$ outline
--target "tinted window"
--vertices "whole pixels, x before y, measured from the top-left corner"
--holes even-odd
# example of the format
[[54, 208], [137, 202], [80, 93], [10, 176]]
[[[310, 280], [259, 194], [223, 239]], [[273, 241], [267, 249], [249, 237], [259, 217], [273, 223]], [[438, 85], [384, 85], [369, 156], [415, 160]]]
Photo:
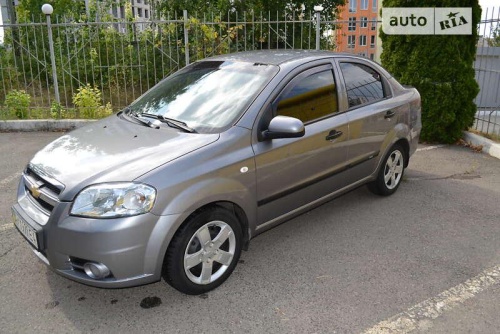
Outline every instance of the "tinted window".
[[359, 105], [374, 102], [384, 98], [383, 86], [381, 80], [380, 74], [369, 67], [365, 65], [354, 63], [348, 63], [342, 62], [340, 65], [346, 86], [348, 99], [350, 108]]
[[296, 83], [291, 89], [287, 89], [284, 94], [278, 100], [277, 114], [297, 118], [304, 122], [304, 123], [330, 114], [338, 111], [338, 107], [336, 89], [332, 71], [327, 70], [312, 74], [303, 78], [299, 78]]

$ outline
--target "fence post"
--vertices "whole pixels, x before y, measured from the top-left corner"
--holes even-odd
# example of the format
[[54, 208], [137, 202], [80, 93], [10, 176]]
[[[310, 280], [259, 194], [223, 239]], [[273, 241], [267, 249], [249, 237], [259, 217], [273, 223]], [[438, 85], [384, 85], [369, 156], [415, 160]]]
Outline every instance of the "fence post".
[[316, 50], [320, 50], [320, 29], [321, 17], [320, 19], [321, 11], [324, 9], [322, 5], [318, 5], [313, 7], [316, 15]]
[[[54, 85], [55, 99], [58, 104], [60, 104], [60, 100], [58, 84], [54, 50], [51, 23], [51, 15], [53, 12], [53, 7], [49, 4], [44, 4], [42, 7], [42, 12], [46, 15], [47, 21], [48, 34], [49, 46], [51, 61], [53, 81]], [[61, 116], [61, 112], [59, 109], [59, 119]]]
[[184, 33], [185, 53], [185, 58], [186, 66], [189, 65], [190, 61], [189, 48], [188, 26], [188, 14], [187, 10], [183, 10], [184, 22]]

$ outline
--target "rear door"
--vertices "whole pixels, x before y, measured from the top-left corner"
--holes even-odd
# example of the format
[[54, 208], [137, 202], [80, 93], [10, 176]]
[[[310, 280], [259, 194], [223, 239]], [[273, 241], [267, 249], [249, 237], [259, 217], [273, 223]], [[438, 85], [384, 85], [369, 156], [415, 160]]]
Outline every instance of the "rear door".
[[[348, 136], [347, 115], [338, 113], [337, 85], [334, 78], [332, 63], [304, 68], [301, 73], [292, 78], [270, 103], [261, 120], [266, 119], [267, 124], [276, 114], [298, 118], [305, 124], [305, 136], [300, 138], [286, 138], [260, 141], [256, 139], [253, 144], [257, 170], [258, 224], [264, 224], [318, 199], [345, 185], [341, 173], [346, 169], [347, 150], [344, 143]], [[264, 130], [265, 126], [257, 131]]]
[[375, 171], [378, 161], [391, 141], [391, 133], [395, 129], [400, 112], [399, 106], [394, 104], [391, 100], [392, 93], [389, 85], [384, 77], [373, 67], [369, 63], [359, 59], [342, 58], [337, 61], [343, 84], [342, 96], [349, 124], [349, 139], [348, 160], [350, 168], [349, 177], [351, 181], [359, 180], [370, 175]]

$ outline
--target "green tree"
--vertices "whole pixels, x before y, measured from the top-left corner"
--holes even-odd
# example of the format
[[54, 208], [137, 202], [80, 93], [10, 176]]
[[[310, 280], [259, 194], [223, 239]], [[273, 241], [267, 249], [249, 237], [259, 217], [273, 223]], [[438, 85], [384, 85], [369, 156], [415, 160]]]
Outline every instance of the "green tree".
[[253, 11], [256, 13], [264, 12], [279, 13], [286, 11], [295, 11], [300, 12], [304, 10], [305, 12], [313, 11], [314, 6], [319, 5], [323, 6], [325, 12], [334, 12], [338, 6], [345, 4], [345, 0], [336, 0], [332, 1], [324, 0], [306, 0], [298, 1], [278, 0], [274, 1], [260, 0], [238, 0], [234, 1], [222, 0], [211, 1], [203, 0], [165, 0], [160, 1], [158, 5], [160, 12], [167, 13], [174, 12], [178, 15], [182, 15], [182, 11], [186, 10], [191, 13], [197, 13], [218, 12], [227, 13], [228, 11], [241, 13]]
[[41, 11], [41, 7], [46, 3], [48, 3], [52, 5], [54, 9], [53, 16], [56, 17], [61, 17], [65, 15], [71, 15], [85, 13], [85, 5], [84, 1], [64, 0], [54, 0], [50, 1], [44, 0], [23, 0], [19, 2], [19, 5], [16, 10], [16, 14], [21, 22], [26, 21], [31, 23], [33, 19], [36, 22], [45, 21], [45, 18]]
[[[157, 8], [158, 12], [163, 18], [178, 19], [183, 17], [183, 10], [187, 10], [190, 20], [189, 25], [190, 53], [196, 55], [201, 53], [207, 56], [216, 54], [256, 49], [283, 48], [307, 49], [315, 47], [315, 24], [310, 24], [314, 14], [314, 6], [322, 5], [324, 9], [322, 14], [331, 19], [339, 6], [345, 4], [345, 0], [306, 0], [300, 1], [279, 0], [275, 1], [255, 0], [238, 0], [234, 1], [220, 0], [215, 1], [197, 0], [166, 0], [158, 2]], [[320, 28], [324, 31], [332, 30], [333, 26], [323, 23]], [[177, 32], [178, 40], [183, 41], [183, 34], [182, 25]], [[326, 38], [322, 33], [322, 44], [326, 44]], [[260, 23], [252, 25], [252, 21]], [[270, 21], [274, 23], [267, 24], [266, 21]], [[214, 22], [219, 25], [210, 24]], [[241, 22], [246, 21], [246, 25]]]
[[476, 28], [480, 19], [481, 11], [477, 0], [384, 0], [383, 7], [472, 7], [472, 35], [387, 35], [382, 32], [383, 52], [381, 56], [382, 63], [400, 82], [416, 87], [420, 92], [422, 99], [422, 120], [423, 126], [421, 139], [425, 141], [452, 143], [462, 137], [462, 132], [473, 124], [476, 107], [473, 101], [480, 90], [475, 80], [475, 73], [473, 65], [478, 37]]

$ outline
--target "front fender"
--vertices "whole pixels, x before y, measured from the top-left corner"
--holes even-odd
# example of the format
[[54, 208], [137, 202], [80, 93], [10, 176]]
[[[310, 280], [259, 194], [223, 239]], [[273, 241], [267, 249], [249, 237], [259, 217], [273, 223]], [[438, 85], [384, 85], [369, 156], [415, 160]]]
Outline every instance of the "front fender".
[[[214, 179], [206, 180], [193, 184], [175, 196], [168, 205], [164, 208], [150, 237], [149, 246], [146, 252], [145, 272], [154, 272], [155, 278], [159, 279], [165, 255], [169, 245], [175, 233], [191, 214], [200, 208], [213, 203], [222, 202], [230, 202], [239, 206], [244, 212], [247, 218], [249, 225], [249, 236], [254, 234], [256, 218], [255, 191], [246, 187], [241, 183], [235, 180], [224, 178], [216, 178]], [[178, 212], [173, 215], [172, 212]]]
[[167, 214], [170, 212], [191, 213], [202, 207], [211, 203], [220, 202], [231, 202], [241, 207], [247, 216], [250, 226], [253, 226], [256, 221], [256, 197], [255, 190], [247, 187], [237, 180], [219, 177], [200, 181], [191, 185], [175, 196], [164, 209], [162, 214]]

